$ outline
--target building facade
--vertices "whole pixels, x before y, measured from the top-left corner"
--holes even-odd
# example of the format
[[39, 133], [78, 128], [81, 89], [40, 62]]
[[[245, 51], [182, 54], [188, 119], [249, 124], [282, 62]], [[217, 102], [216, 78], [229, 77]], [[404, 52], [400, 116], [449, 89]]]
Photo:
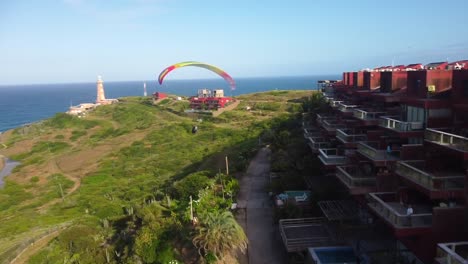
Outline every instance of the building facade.
[[424, 263], [467, 263], [468, 234], [468, 74], [466, 61], [450, 63], [431, 63], [427, 65], [417, 64], [381, 67], [373, 70], [343, 73], [343, 80], [321, 91], [330, 106], [328, 111], [318, 114], [316, 118], [316, 125], [321, 133], [306, 137], [312, 152], [317, 154], [323, 165], [324, 172], [331, 177], [336, 177], [353, 198], [368, 209], [376, 219], [383, 221], [398, 240]]

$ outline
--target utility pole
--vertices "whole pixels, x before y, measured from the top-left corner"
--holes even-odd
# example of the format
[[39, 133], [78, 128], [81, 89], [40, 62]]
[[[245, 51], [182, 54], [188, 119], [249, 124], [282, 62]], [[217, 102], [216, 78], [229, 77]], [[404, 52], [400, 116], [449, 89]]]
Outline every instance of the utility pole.
[[60, 190], [62, 201], [63, 203], [64, 201], [64, 196], [63, 189], [61, 184], [58, 180], [57, 176], [55, 176], [55, 180], [56, 180]]
[[226, 175], [229, 176], [229, 165], [228, 158], [229, 157], [225, 156], [226, 168]]
[[193, 208], [192, 204], [193, 200], [192, 202], [192, 196], [190, 196], [190, 219], [192, 222], [193, 224], [193, 217], [194, 219], [193, 214]]

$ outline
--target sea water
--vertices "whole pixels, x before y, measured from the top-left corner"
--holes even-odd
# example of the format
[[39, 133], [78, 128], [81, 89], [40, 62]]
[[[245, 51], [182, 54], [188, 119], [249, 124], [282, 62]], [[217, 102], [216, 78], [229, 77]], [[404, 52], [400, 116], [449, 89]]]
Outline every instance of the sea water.
[[[58, 112], [65, 112], [72, 105], [88, 102], [94, 102], [96, 98], [96, 82], [88, 83], [48, 84], [26, 85], [18, 85], [0, 86], [0, 132], [51, 117]], [[256, 78], [240, 78], [236, 79], [237, 90], [231, 91], [227, 83], [222, 79], [167, 80], [160, 86], [155, 80], [147, 81], [107, 82], [104, 80], [105, 93], [107, 98], [117, 98], [127, 96], [143, 96], [143, 82], [147, 84], [148, 96], [157, 91], [185, 96], [195, 95], [198, 89], [206, 88], [211, 89], [224, 89], [226, 97], [271, 90], [313, 90], [317, 88], [317, 80], [330, 79], [338, 79], [340, 75], [329, 75], [327, 76], [272, 77]]]

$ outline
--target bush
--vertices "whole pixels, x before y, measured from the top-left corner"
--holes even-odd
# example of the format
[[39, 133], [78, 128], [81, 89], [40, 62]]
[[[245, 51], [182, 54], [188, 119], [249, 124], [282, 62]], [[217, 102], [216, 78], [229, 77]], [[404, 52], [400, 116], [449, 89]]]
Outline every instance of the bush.
[[174, 187], [179, 197], [183, 199], [188, 199], [190, 195], [194, 198], [197, 197], [200, 190], [208, 186], [211, 180], [208, 178], [209, 172], [207, 171], [202, 171], [200, 172], [193, 173], [178, 181], [174, 183]]

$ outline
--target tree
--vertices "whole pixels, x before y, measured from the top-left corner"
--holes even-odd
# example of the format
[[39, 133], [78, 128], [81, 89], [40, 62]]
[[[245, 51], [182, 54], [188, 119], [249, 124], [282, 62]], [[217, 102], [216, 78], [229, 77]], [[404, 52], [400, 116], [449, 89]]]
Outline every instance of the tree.
[[230, 211], [209, 213], [205, 215], [203, 219], [201, 219], [200, 225], [196, 226], [196, 234], [193, 239], [193, 244], [199, 249], [200, 255], [201, 252], [213, 254], [218, 260], [221, 260], [225, 257], [233, 253], [234, 250], [240, 250], [244, 253], [247, 247], [248, 240], [241, 226], [236, 221], [236, 220]]

